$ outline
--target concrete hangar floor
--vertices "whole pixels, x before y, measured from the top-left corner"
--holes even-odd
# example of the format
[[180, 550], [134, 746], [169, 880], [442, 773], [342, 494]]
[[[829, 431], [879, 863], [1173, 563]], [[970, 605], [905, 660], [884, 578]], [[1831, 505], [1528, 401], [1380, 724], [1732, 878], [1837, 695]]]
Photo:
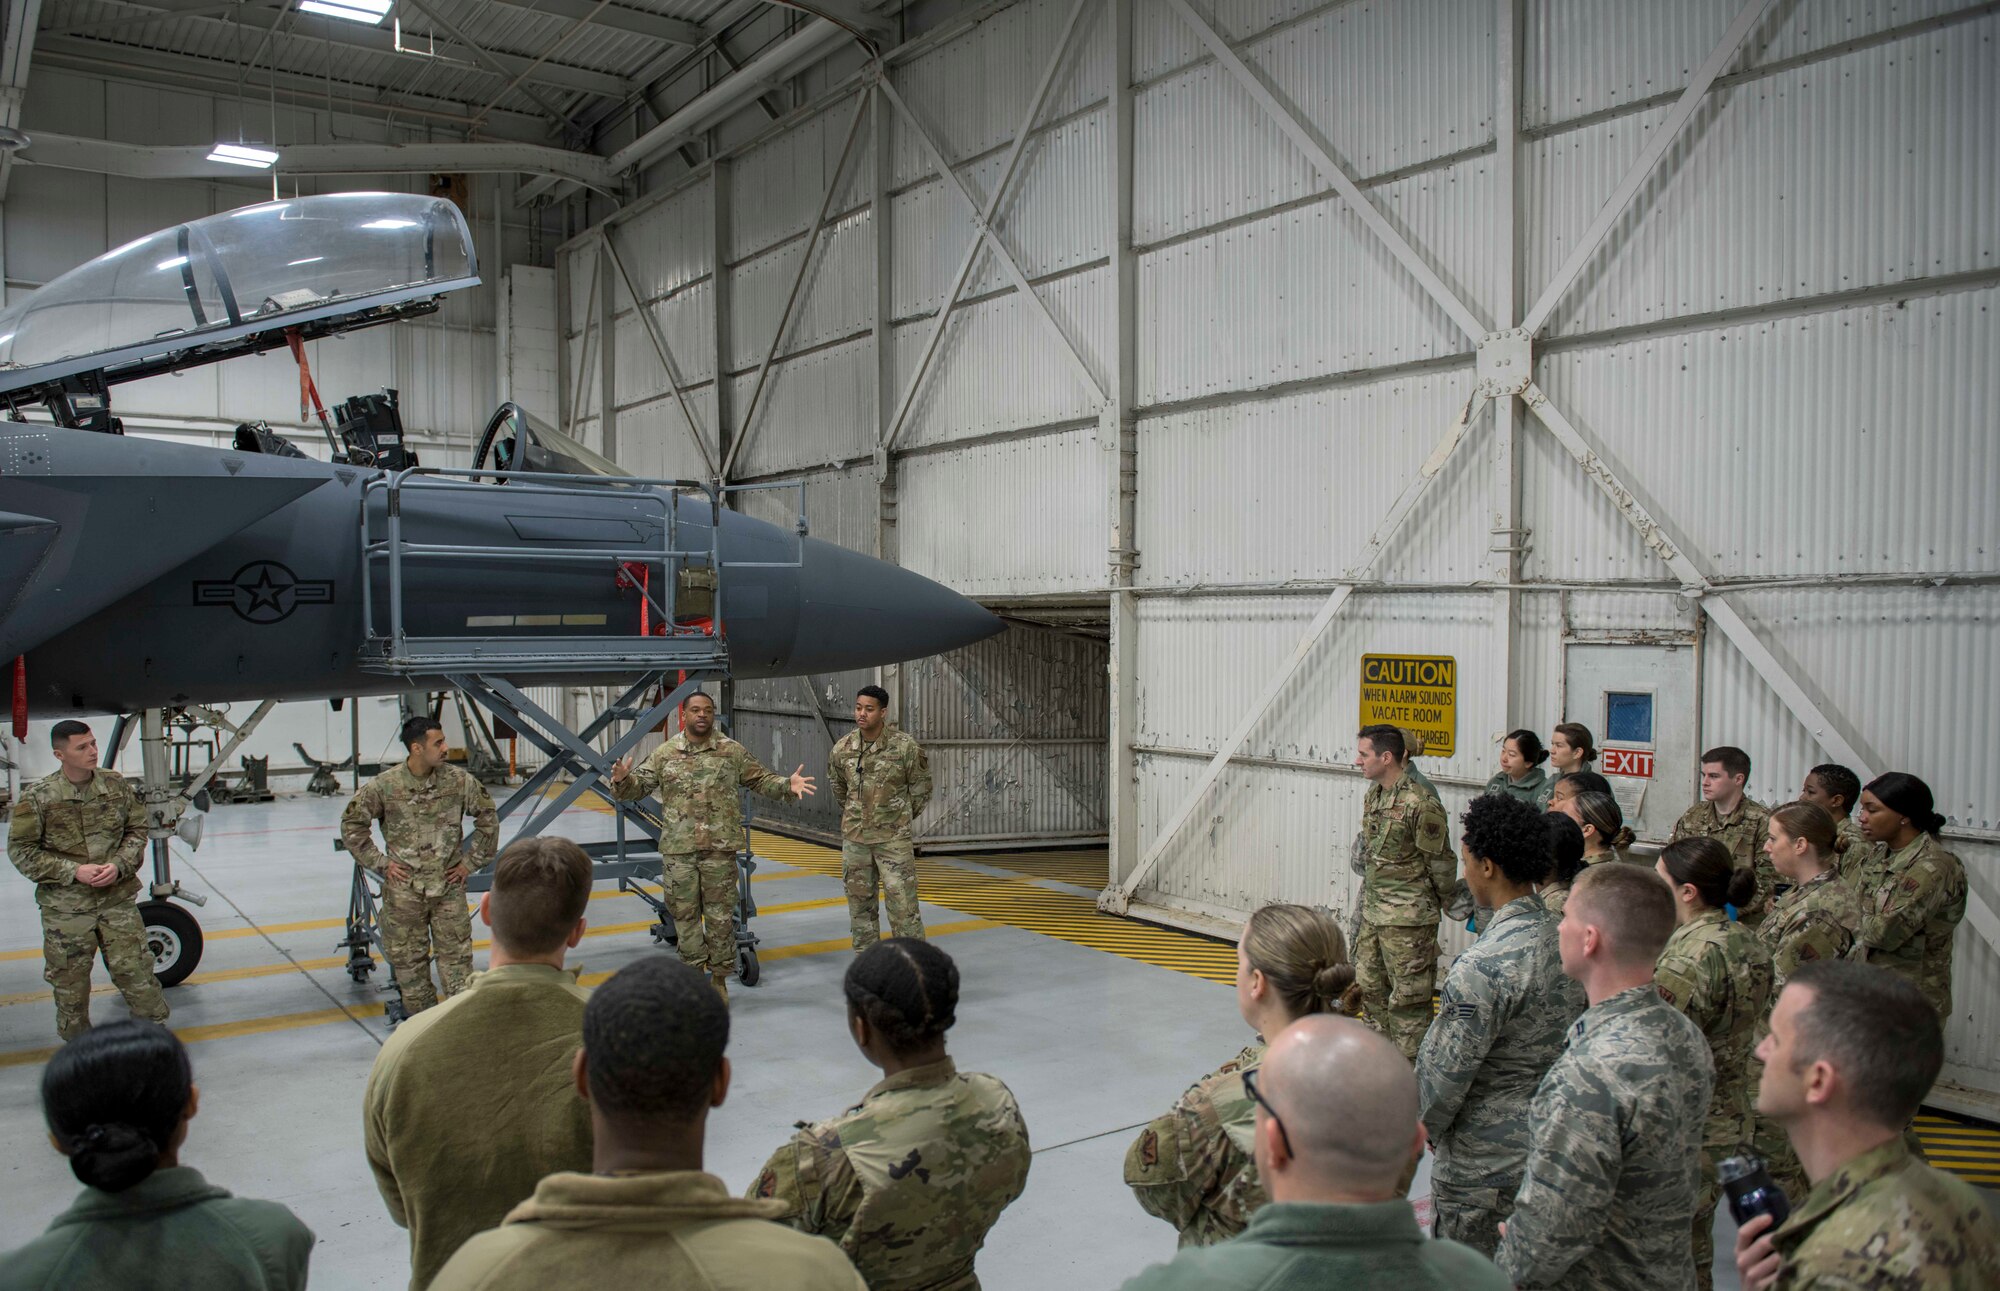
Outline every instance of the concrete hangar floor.
[[[1111, 1287], [1174, 1252], [1174, 1232], [1140, 1210], [1120, 1180], [1123, 1152], [1140, 1125], [1168, 1109], [1186, 1086], [1247, 1043], [1233, 996], [1234, 947], [1096, 913], [1092, 900], [1105, 881], [1101, 852], [1017, 854], [919, 861], [924, 921], [960, 964], [965, 985], [951, 1048], [962, 1067], [997, 1073], [1019, 1097], [1036, 1151], [1026, 1191], [993, 1230], [978, 1267], [988, 1291]], [[169, 993], [173, 1028], [187, 1041], [204, 1098], [184, 1156], [221, 1187], [287, 1204], [318, 1234], [311, 1279], [316, 1289], [404, 1288], [408, 1277], [407, 1237], [388, 1220], [363, 1157], [360, 1105], [367, 1074], [386, 1031], [377, 984], [350, 982], [337, 946], [352, 870], [332, 845], [342, 800], [299, 797], [217, 808], [199, 853], [176, 852], [176, 875], [212, 898], [199, 915], [209, 941], [197, 975]], [[798, 1120], [831, 1116], [856, 1101], [876, 1077], [846, 1038], [840, 980], [849, 958], [845, 909], [832, 850], [757, 832], [762, 984], [732, 990], [734, 1089], [710, 1122], [707, 1168], [740, 1192]], [[69, 1203], [78, 1185], [48, 1145], [37, 1098], [41, 1071], [54, 1043], [54, 1011], [41, 976], [40, 928], [28, 882], [0, 866], [0, 1252], [20, 1246]], [[605, 882], [594, 895], [589, 934], [571, 958], [591, 984], [653, 949], [648, 909]], [[1933, 1158], [1990, 1187], [2000, 1182], [1996, 1136], [1926, 1116], [1920, 1127]], [[579, 840], [610, 837], [609, 815], [578, 807], [558, 827]], [[100, 964], [92, 1009], [100, 1022], [126, 1015]], [[1716, 1286], [1735, 1288], [1734, 1270], [1719, 1259]], [[1727, 1217], [1718, 1217], [1718, 1254], [1731, 1249]], [[1427, 1194], [1427, 1170], [1419, 1174], [1412, 1195]]]

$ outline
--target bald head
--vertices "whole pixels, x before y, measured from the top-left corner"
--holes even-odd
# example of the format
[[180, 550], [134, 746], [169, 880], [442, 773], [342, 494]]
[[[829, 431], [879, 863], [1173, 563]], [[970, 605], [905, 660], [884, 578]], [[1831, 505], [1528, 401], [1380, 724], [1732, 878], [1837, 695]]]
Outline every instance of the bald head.
[[1418, 1090], [1411, 1065], [1390, 1041], [1359, 1023], [1333, 1015], [1317, 1013], [1291, 1024], [1273, 1041], [1260, 1069], [1260, 1088], [1282, 1122], [1294, 1158], [1289, 1168], [1311, 1177], [1315, 1183], [1348, 1192], [1390, 1192], [1412, 1158], [1419, 1113]]

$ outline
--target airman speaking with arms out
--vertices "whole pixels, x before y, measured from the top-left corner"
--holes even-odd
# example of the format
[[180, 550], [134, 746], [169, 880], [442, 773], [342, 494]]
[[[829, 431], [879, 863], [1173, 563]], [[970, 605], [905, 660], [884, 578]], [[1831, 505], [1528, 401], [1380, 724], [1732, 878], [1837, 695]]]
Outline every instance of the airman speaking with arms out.
[[738, 887], [736, 854], [746, 842], [740, 794], [745, 789], [779, 802], [813, 795], [816, 783], [799, 768], [789, 777], [767, 771], [743, 745], [716, 730], [716, 705], [709, 695], [696, 691], [683, 704], [684, 730], [664, 742], [636, 770], [630, 756], [615, 763], [610, 783], [613, 798], [628, 802], [656, 794], [663, 814], [659, 839], [665, 900], [674, 921], [681, 961], [707, 972], [715, 989], [727, 999], [727, 980], [735, 973], [737, 955], [734, 916]]

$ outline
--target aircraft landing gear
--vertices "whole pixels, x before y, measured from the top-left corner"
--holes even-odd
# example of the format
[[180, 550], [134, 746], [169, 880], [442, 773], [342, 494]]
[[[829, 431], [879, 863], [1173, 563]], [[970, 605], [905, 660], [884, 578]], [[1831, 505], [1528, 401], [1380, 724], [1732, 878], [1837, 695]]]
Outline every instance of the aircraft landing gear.
[[182, 907], [166, 901], [147, 901], [138, 907], [144, 926], [147, 947], [154, 958], [154, 972], [162, 988], [170, 988], [181, 983], [193, 972], [202, 955], [203, 935], [198, 920]]

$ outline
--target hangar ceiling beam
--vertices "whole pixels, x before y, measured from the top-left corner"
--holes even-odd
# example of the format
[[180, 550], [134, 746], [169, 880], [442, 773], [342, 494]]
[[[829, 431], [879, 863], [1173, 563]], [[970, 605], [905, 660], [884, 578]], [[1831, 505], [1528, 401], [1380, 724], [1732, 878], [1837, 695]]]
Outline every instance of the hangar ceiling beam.
[[1313, 129], [1305, 123], [1291, 106], [1280, 99], [1272, 86], [1235, 51], [1212, 24], [1194, 9], [1189, 0], [1168, 0], [1210, 52], [1246, 90], [1309, 161], [1432, 299], [1446, 312], [1469, 339], [1477, 340], [1490, 330], [1456, 290], [1447, 285], [1425, 256], [1374, 202], [1369, 200], [1357, 183]]
[[[41, 7], [41, 0], [7, 0], [0, 21], [4, 21], [4, 32], [0, 32], [0, 127], [12, 129], [19, 127]], [[12, 165], [12, 154], [0, 153], [0, 200], [4, 200]]]
[[983, 209], [927, 129], [910, 110], [885, 71], [878, 81], [878, 92], [885, 96], [924, 148], [935, 170], [957, 194], [972, 217], [975, 232], [950, 287], [934, 319], [927, 340], [880, 447], [891, 450], [899, 437], [958, 300], [983, 247], [988, 247], [1014, 288], [1059, 343], [1083, 383], [1102, 403], [1107, 393], [1078, 348], [1032, 286], [993, 222], [1008, 192], [1057, 75], [1066, 60], [1078, 23], [1090, 0], [1075, 0], [1050, 58]]
[[1327, 598], [1294, 648], [1199, 775], [1130, 875], [1107, 888], [1099, 897], [1098, 907], [1113, 913], [1125, 913], [1138, 886], [1148, 878], [1253, 730], [1263, 721], [1334, 622], [1354, 590], [1354, 584], [1367, 575], [1437, 475], [1463, 441], [1472, 418], [1484, 408], [1485, 393], [1475, 391], [1421, 467], [1396, 498], [1351, 566], [1346, 580]]
[[497, 4], [585, 22], [596, 27], [647, 37], [673, 46], [694, 47], [707, 38], [707, 33], [701, 24], [615, 4], [601, 5], [595, 0], [491, 0]]
[[[604, 192], [614, 191], [611, 174], [603, 157], [534, 144], [509, 142], [380, 143], [283, 144], [276, 168], [286, 174], [515, 173], [556, 175]], [[242, 177], [243, 167], [208, 160], [214, 142], [174, 146], [141, 145], [37, 131], [20, 159], [36, 165], [137, 178], [181, 178]]]

